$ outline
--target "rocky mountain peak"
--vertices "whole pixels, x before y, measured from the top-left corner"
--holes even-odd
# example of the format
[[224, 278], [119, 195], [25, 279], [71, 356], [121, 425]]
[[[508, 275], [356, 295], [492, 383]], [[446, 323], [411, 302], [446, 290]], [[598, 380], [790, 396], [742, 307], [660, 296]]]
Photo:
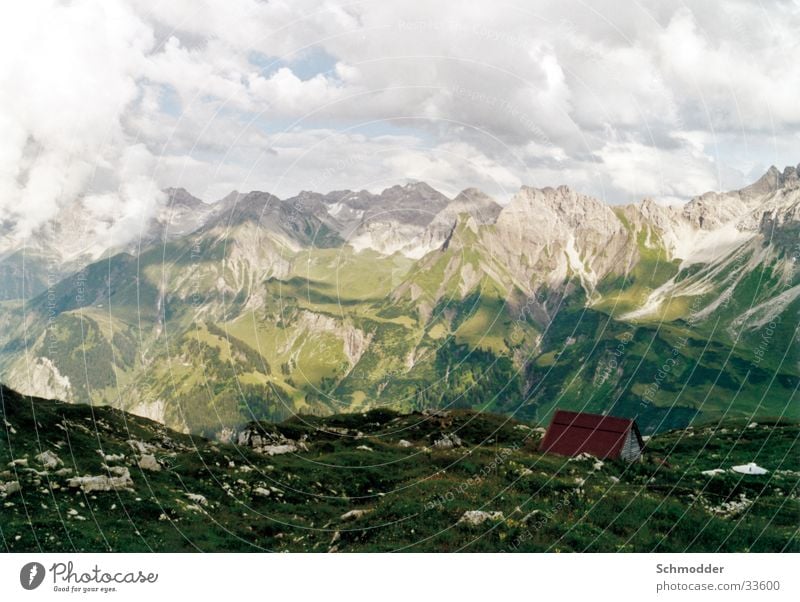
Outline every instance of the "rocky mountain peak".
[[773, 165], [754, 183], [740, 190], [739, 193], [748, 197], [765, 195], [784, 188], [794, 188], [800, 186], [800, 165], [796, 166], [786, 166], [782, 172], [777, 167]]
[[188, 208], [202, 208], [208, 205], [207, 204], [187, 191], [185, 188], [179, 187], [175, 188], [172, 187], [164, 189], [164, 192], [168, 198], [167, 206], [180, 206]]

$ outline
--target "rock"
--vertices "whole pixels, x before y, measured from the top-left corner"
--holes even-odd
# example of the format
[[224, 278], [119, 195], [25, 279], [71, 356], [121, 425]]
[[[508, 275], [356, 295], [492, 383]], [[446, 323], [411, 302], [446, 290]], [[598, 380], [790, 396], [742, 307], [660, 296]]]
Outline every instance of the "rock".
[[72, 471], [72, 469], [70, 468], [65, 467], [58, 470], [54, 473], [57, 476], [65, 476], [69, 475]]
[[144, 454], [138, 459], [138, 464], [141, 469], [157, 472], [161, 470], [161, 467], [154, 455], [150, 454]]
[[751, 462], [744, 465], [733, 466], [732, 469], [733, 471], [741, 474], [756, 475], [763, 475], [768, 473], [769, 471], [759, 466], [755, 462]]
[[402, 448], [407, 448], [412, 447], [412, 443], [406, 440], [402, 439], [398, 442], [398, 446]]
[[255, 448], [255, 451], [271, 456], [297, 452], [298, 449], [294, 443], [285, 443], [287, 444], [271, 445], [263, 446], [259, 448]]
[[609, 479], [612, 483], [616, 484], [620, 482], [620, 480], [618, 477], [614, 476], [609, 476]]
[[368, 451], [366, 452], [371, 452], [374, 450], [373, 449], [366, 445], [360, 445], [356, 447], [357, 450]]
[[357, 520], [372, 511], [368, 509], [355, 509], [350, 511], [349, 511], [344, 514], [339, 519], [343, 521]]
[[193, 493], [186, 493], [185, 495], [192, 501], [201, 506], [207, 506], [208, 502], [206, 498], [202, 495]]
[[132, 439], [127, 441], [128, 445], [132, 447], [135, 451], [142, 455], [153, 452], [155, 448], [151, 445], [147, 443], [137, 440]]
[[501, 521], [505, 519], [504, 514], [499, 511], [492, 511], [490, 512], [478, 510], [471, 510], [465, 512], [459, 520], [457, 524], [465, 524], [471, 526], [477, 526], [482, 524], [487, 521]]
[[460, 447], [462, 443], [461, 439], [457, 435], [453, 433], [443, 434], [441, 438], [433, 442], [433, 448], [438, 449], [451, 449], [455, 447]]
[[7, 465], [9, 468], [20, 467], [26, 467], [28, 466], [28, 462], [27, 458], [21, 458], [10, 461]]
[[86, 475], [69, 479], [67, 485], [72, 488], [80, 488], [83, 492], [88, 493], [94, 491], [113, 491], [130, 488], [134, 485], [130, 476], [129, 471], [126, 467], [116, 467], [120, 469], [117, 476], [110, 476], [102, 475], [94, 476]]
[[598, 460], [593, 464], [593, 470], [597, 471], [601, 470], [604, 464], [602, 461]]
[[722, 474], [726, 472], [726, 470], [721, 468], [716, 468], [718, 469], [715, 469], [703, 471], [700, 473], [706, 476], [714, 476], [720, 474]]
[[35, 456], [35, 458], [44, 468], [48, 470], [52, 470], [56, 469], [59, 465], [63, 465], [62, 460], [55, 454], [51, 451], [47, 450]]
[[538, 509], [534, 509], [522, 518], [521, 521], [522, 523], [526, 523], [533, 519], [542, 514], [542, 511]]
[[21, 491], [21, 484], [17, 481], [12, 481], [5, 483], [0, 483], [0, 494], [9, 495]]
[[256, 494], [264, 497], [268, 497], [271, 495], [271, 491], [268, 489], [261, 487], [257, 487], [252, 491]]

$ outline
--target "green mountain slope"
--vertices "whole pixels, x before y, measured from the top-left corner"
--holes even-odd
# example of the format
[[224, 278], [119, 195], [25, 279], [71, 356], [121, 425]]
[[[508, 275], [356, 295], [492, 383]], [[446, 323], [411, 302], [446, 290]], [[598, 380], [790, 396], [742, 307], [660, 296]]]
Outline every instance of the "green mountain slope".
[[[262, 422], [241, 429], [236, 446], [174, 432], [157, 423], [115, 409], [29, 398], [0, 386], [3, 425], [0, 448], [0, 547], [8, 552], [173, 551], [513, 551], [762, 552], [797, 551], [798, 425], [784, 420], [752, 424], [736, 419], [657, 435], [648, 441], [643, 462], [631, 465], [588, 458], [567, 459], [537, 452], [541, 430], [507, 417], [470, 411], [400, 414], [385, 410], [325, 417], [299, 416], [278, 424]], [[727, 469], [752, 461], [770, 470], [766, 476], [740, 475]], [[720, 475], [702, 473], [722, 468]]]
[[[679, 210], [648, 202], [614, 209], [566, 188], [522, 189], [509, 205], [484, 216], [464, 200], [451, 202], [425, 185], [394, 187], [378, 198], [359, 192], [343, 209], [338, 196], [305, 194], [285, 202], [263, 193], [231, 194], [196, 231], [142, 249], [138, 255], [118, 254], [87, 266], [34, 298], [0, 304], [0, 375], [19, 390], [79, 402], [112, 405], [162, 422], [177, 430], [223, 438], [251, 419], [282, 420], [296, 413], [321, 415], [383, 407], [403, 412], [435, 408], [480, 408], [529, 420], [546, 420], [556, 406], [635, 416], [648, 434], [714, 418], [800, 417], [796, 388], [800, 379], [800, 275], [796, 237], [800, 188], [787, 185], [700, 196]], [[376, 198], [387, 207], [408, 202], [394, 222], [381, 212], [378, 226], [363, 220]], [[439, 214], [423, 210], [433, 202]], [[359, 233], [352, 245], [348, 231]]]

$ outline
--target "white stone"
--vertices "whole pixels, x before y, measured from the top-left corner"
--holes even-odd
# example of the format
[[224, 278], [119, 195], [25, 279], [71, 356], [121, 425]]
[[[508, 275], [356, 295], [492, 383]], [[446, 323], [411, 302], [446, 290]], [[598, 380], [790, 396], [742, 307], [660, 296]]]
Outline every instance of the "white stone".
[[471, 510], [465, 512], [459, 520], [457, 524], [466, 524], [470, 526], [478, 526], [489, 520], [494, 521], [501, 521], [505, 519], [503, 512], [499, 511], [490, 511], [490, 512], [478, 510]]
[[154, 455], [150, 454], [144, 454], [139, 458], [138, 463], [139, 467], [146, 470], [157, 472], [161, 470], [161, 467]]
[[63, 465], [62, 460], [56, 455], [52, 451], [47, 450], [35, 456], [35, 458], [39, 463], [43, 465], [45, 469], [50, 470], [56, 469], [59, 465]]
[[759, 466], [755, 462], [751, 462], [744, 465], [733, 466], [732, 469], [733, 471], [741, 474], [756, 475], [763, 475], [768, 473], [769, 471]]

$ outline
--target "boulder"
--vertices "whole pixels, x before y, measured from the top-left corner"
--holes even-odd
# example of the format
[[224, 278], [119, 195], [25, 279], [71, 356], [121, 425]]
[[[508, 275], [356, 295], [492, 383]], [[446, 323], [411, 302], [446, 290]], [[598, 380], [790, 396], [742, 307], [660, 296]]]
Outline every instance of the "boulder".
[[150, 454], [144, 454], [138, 459], [138, 464], [141, 469], [157, 472], [161, 470], [161, 467], [154, 455]]
[[130, 476], [129, 471], [126, 467], [118, 467], [117, 476], [98, 475], [96, 476], [87, 475], [71, 478], [67, 481], [67, 485], [72, 488], [79, 488], [86, 493], [97, 491], [103, 492], [120, 490], [129, 488], [133, 486], [133, 482]]
[[433, 444], [433, 448], [438, 449], [451, 449], [455, 447], [460, 447], [462, 444], [462, 440], [454, 433], [444, 433], [439, 439], [435, 440]]
[[501, 521], [505, 519], [503, 512], [499, 511], [490, 511], [490, 512], [478, 510], [471, 510], [465, 512], [459, 520], [457, 524], [465, 524], [471, 526], [477, 526], [482, 524], [487, 521]]
[[51, 451], [47, 450], [35, 456], [35, 458], [44, 468], [48, 470], [52, 470], [56, 469], [63, 464], [62, 460], [55, 454]]
[[21, 491], [21, 487], [19, 481], [12, 481], [5, 483], [0, 483], [0, 494], [7, 495]]
[[350, 511], [349, 511], [344, 514], [340, 517], [340, 520], [345, 521], [356, 520], [362, 517], [372, 511], [368, 509], [355, 509]]
[[187, 498], [201, 506], [207, 506], [208, 502], [206, 498], [202, 495], [193, 493], [186, 493]]

